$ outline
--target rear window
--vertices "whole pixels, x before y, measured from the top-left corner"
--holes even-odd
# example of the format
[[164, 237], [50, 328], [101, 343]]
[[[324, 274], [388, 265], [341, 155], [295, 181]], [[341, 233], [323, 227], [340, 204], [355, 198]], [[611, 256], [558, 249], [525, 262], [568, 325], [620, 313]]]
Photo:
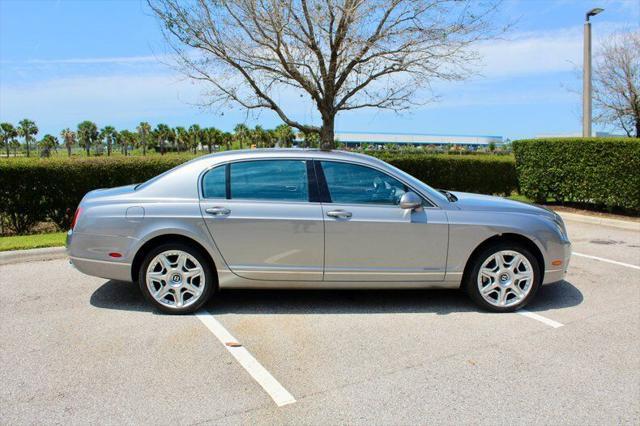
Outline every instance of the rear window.
[[306, 161], [302, 160], [258, 160], [231, 163], [230, 179], [231, 199], [290, 201], [309, 201]]

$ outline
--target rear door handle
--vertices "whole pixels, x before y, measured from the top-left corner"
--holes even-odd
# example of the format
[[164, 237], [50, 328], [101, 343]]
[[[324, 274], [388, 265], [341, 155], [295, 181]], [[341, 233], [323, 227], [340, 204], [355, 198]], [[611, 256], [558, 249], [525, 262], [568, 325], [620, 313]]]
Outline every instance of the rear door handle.
[[230, 214], [231, 210], [227, 208], [223, 207], [213, 207], [205, 209], [205, 212], [211, 215], [216, 216], [225, 216]]
[[344, 210], [331, 210], [333, 211], [328, 211], [326, 214], [331, 217], [338, 218], [350, 218], [352, 217], [352, 213]]

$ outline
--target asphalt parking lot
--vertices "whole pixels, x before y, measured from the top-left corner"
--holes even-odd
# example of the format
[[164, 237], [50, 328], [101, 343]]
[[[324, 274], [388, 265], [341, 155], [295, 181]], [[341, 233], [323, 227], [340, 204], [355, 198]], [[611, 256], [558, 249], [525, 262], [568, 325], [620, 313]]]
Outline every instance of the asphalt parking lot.
[[[459, 291], [225, 291], [198, 316], [168, 316], [155, 313], [145, 304], [136, 286], [82, 275], [63, 260], [0, 266], [3, 302], [0, 311], [2, 342], [0, 353], [0, 424], [85, 423], [205, 424], [210, 423], [287, 424], [397, 424], [424, 423], [525, 424], [640, 424], [640, 231], [566, 221], [575, 252], [566, 281], [544, 287], [524, 314], [493, 314], [480, 311]], [[233, 338], [241, 347], [225, 346]]]

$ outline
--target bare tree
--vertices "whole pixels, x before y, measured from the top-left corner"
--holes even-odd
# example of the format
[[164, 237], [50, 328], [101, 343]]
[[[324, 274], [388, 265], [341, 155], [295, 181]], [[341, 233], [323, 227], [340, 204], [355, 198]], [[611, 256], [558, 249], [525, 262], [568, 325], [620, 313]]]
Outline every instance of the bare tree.
[[640, 32], [630, 32], [615, 35], [605, 43], [595, 58], [593, 89], [593, 101], [596, 112], [595, 120], [600, 123], [612, 125], [625, 131], [628, 136], [640, 138]]
[[[469, 75], [477, 54], [469, 48], [473, 43], [493, 36], [491, 18], [497, 7], [494, 0], [235, 0], [148, 0], [150, 7], [159, 19], [168, 42], [177, 55], [179, 66], [189, 77], [209, 83], [206, 105], [221, 107], [235, 103], [248, 110], [271, 109], [288, 125], [306, 133], [319, 133], [323, 149], [330, 149], [334, 142], [334, 123], [337, 112], [367, 108], [375, 108], [402, 111], [417, 103], [418, 97], [432, 98], [423, 93], [435, 80], [460, 80]], [[297, 121], [278, 99], [284, 89], [293, 90], [301, 97], [307, 96], [317, 109], [322, 120], [321, 126]]]

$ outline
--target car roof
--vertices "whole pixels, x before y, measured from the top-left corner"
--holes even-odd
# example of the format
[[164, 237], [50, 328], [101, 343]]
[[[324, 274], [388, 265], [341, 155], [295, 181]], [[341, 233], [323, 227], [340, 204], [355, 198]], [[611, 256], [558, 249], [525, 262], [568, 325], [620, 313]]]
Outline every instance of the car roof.
[[339, 150], [325, 151], [317, 149], [285, 148], [269, 148], [265, 149], [251, 149], [227, 151], [211, 154], [196, 158], [193, 162], [204, 162], [211, 163], [211, 160], [223, 162], [237, 160], [263, 158], [280, 158], [284, 157], [299, 158], [343, 159], [348, 160], [354, 160], [356, 159], [367, 162], [379, 162], [380, 160], [367, 155]]

